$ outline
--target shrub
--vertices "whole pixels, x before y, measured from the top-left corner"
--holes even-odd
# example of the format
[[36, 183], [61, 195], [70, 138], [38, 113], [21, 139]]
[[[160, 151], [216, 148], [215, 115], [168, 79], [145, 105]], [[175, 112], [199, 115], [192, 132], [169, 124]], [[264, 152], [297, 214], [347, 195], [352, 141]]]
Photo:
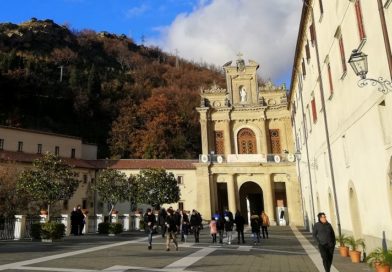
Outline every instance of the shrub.
[[32, 223], [30, 230], [30, 236], [34, 239], [40, 239], [41, 237], [41, 223]]
[[109, 229], [110, 223], [106, 222], [101, 222], [103, 223], [99, 223], [98, 226], [98, 233], [101, 234], [107, 234], [109, 233]]
[[109, 232], [113, 234], [118, 234], [122, 232], [123, 230], [123, 225], [120, 223], [112, 223], [111, 225], [110, 223]]
[[44, 239], [58, 239], [62, 238], [65, 234], [65, 225], [61, 223], [53, 222], [48, 222], [41, 224], [41, 238]]

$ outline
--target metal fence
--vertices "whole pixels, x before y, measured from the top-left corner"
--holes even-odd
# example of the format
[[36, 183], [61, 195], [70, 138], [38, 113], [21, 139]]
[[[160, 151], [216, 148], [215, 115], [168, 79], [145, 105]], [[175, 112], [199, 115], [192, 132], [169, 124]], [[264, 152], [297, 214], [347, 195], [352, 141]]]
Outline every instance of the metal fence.
[[16, 218], [0, 218], [0, 240], [13, 240], [14, 238], [14, 232]]
[[24, 238], [27, 239], [32, 239], [31, 234], [31, 227], [34, 223], [38, 223], [42, 220], [41, 219], [39, 216], [30, 216], [26, 217], [26, 222], [25, 227]]

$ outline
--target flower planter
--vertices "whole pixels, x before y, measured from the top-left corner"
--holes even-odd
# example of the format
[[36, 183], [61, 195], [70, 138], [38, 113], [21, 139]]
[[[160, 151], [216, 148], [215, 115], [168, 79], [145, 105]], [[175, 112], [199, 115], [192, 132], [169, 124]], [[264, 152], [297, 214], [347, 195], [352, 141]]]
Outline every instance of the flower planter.
[[375, 266], [375, 271], [378, 272], [390, 272], [390, 266], [388, 265], [382, 265], [378, 263], [376, 263]]
[[350, 251], [350, 254], [349, 252], [351, 259], [351, 261], [354, 263], [359, 263], [360, 261], [361, 255], [361, 251]]
[[349, 257], [349, 247], [345, 246], [340, 246], [339, 249], [340, 256], [345, 257]]

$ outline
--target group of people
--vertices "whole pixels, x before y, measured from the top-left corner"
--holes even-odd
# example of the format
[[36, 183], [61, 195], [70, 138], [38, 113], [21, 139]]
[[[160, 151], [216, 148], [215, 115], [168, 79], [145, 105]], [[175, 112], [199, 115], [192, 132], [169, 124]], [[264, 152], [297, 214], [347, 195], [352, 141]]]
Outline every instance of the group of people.
[[[226, 210], [222, 213], [217, 212], [213, 215], [209, 224], [210, 228], [210, 232], [212, 239], [212, 243], [217, 243], [217, 234], [219, 238], [219, 243], [223, 243], [223, 237], [225, 231], [228, 245], [232, 243], [232, 233], [235, 225], [237, 233], [237, 243], [240, 244], [240, 242], [245, 243], [244, 235], [244, 231], [245, 219], [242, 215], [238, 209], [234, 217], [232, 213], [228, 210]], [[270, 224], [268, 215], [263, 211], [260, 216], [254, 212], [251, 217], [251, 226], [254, 243], [260, 243], [260, 227], [262, 230], [263, 238], [268, 238], [268, 228]]]
[[170, 252], [170, 242], [172, 241], [175, 247], [176, 252], [178, 249], [177, 234], [181, 234], [181, 242], [187, 242], [188, 236], [191, 233], [193, 233], [196, 244], [199, 242], [199, 238], [200, 230], [202, 227], [202, 217], [200, 213], [196, 210], [192, 210], [190, 216], [182, 210], [174, 210], [171, 206], [167, 209], [162, 208], [159, 212], [157, 221], [152, 209], [149, 208], [144, 216], [145, 228], [146, 232], [148, 235], [148, 249], [151, 250], [152, 248], [152, 235], [156, 232], [158, 227], [159, 227], [162, 237], [165, 238], [166, 236], [166, 250]]
[[76, 236], [79, 235], [83, 235], [83, 231], [85, 223], [85, 216], [86, 216], [83, 212], [80, 205], [76, 206], [78, 207], [74, 207], [70, 217], [71, 219], [71, 236], [72, 234]]

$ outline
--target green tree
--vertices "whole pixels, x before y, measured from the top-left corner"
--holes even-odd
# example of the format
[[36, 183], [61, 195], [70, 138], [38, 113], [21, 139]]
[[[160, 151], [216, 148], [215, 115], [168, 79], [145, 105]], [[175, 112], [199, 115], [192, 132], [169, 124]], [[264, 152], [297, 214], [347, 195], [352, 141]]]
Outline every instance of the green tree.
[[11, 162], [4, 165], [0, 166], [0, 216], [8, 217], [13, 216], [22, 212], [26, 212], [29, 201], [28, 195], [24, 194], [15, 194], [17, 183], [18, 171], [16, 165], [12, 162]]
[[133, 189], [131, 180], [127, 178], [125, 174], [115, 169], [103, 169], [100, 173], [96, 180], [96, 184], [95, 184], [94, 188], [98, 193], [102, 201], [107, 202], [110, 206], [109, 217], [112, 212], [114, 208], [117, 203], [122, 201], [129, 200], [132, 194], [132, 189]]
[[163, 204], [167, 204], [177, 202], [180, 198], [180, 190], [175, 177], [173, 173], [168, 172], [164, 169], [147, 169], [141, 171], [137, 176], [137, 202], [141, 203], [145, 203], [153, 206], [154, 207], [159, 208]]
[[50, 209], [51, 205], [60, 200], [66, 200], [71, 198], [78, 186], [79, 182], [77, 178], [78, 174], [72, 170], [72, 167], [66, 164], [57, 156], [48, 152], [42, 157], [33, 161], [33, 167], [29, 169], [24, 170], [18, 178], [17, 190], [21, 192], [27, 192], [31, 197], [33, 199], [37, 201], [41, 201], [47, 204], [48, 217], [50, 220]]

